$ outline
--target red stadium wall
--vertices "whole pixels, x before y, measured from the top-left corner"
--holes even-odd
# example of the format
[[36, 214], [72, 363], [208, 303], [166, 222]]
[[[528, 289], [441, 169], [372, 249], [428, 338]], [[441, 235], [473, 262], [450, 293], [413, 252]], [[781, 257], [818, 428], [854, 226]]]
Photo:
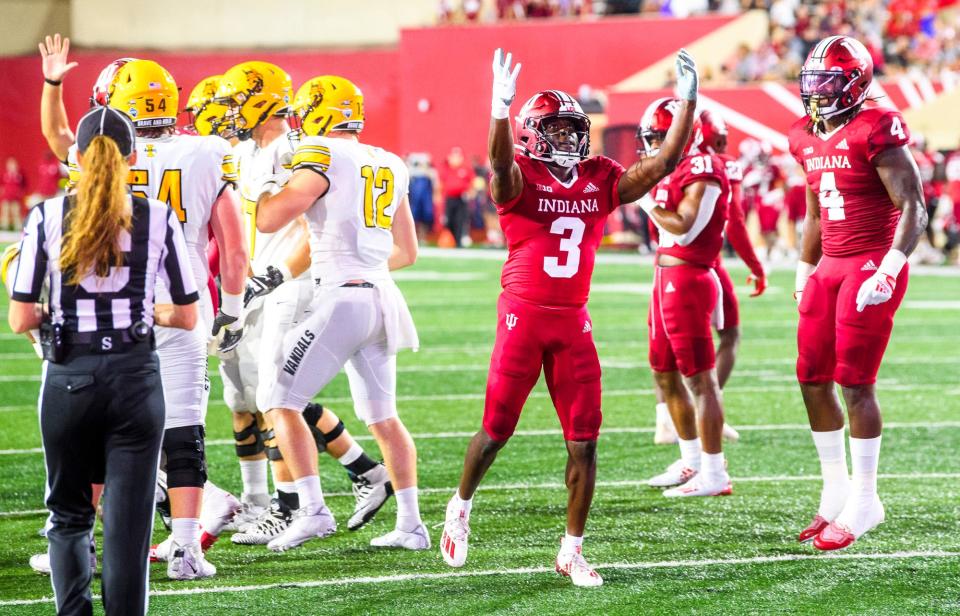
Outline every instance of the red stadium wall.
[[[181, 107], [194, 84], [243, 60], [255, 58], [276, 63], [291, 73], [295, 87], [312, 76], [327, 73], [343, 74], [356, 82], [365, 93], [367, 122], [364, 140], [403, 153], [414, 151], [428, 151], [436, 158], [445, 155], [452, 146], [462, 146], [468, 154], [485, 154], [489, 112], [492, 51], [498, 46], [508, 49], [523, 63], [517, 106], [539, 89], [557, 88], [575, 92], [582, 83], [603, 89], [629, 76], [730, 21], [733, 17], [707, 17], [679, 21], [667, 18], [611, 18], [594, 21], [536, 21], [505, 25], [429, 28], [404, 31], [398, 48], [355, 51], [329, 51], [280, 53], [238, 52], [198, 53], [140, 52], [131, 49], [119, 50], [76, 51], [72, 55], [80, 64], [65, 81], [65, 100], [72, 123], [87, 109], [90, 89], [102, 67], [121, 55], [152, 58], [167, 67], [181, 86]], [[39, 57], [0, 58], [0, 80], [7, 86], [0, 91], [0, 159], [16, 155], [32, 184], [38, 159], [47, 148], [40, 133], [39, 104], [42, 81]], [[430, 107], [422, 112], [417, 106], [424, 99]]]

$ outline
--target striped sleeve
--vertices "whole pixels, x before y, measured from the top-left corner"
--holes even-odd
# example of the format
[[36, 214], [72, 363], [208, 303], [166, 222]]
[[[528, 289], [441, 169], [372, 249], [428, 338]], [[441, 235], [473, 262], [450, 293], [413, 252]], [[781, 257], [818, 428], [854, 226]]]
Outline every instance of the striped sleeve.
[[238, 181], [238, 174], [232, 153], [228, 153], [223, 156], [221, 167], [221, 181], [226, 185], [230, 185], [236, 188]]
[[167, 220], [159, 274], [169, 290], [173, 303], [179, 305], [187, 305], [199, 300], [199, 295], [190, 264], [186, 245], [181, 226], [174, 212], [170, 209], [167, 215]]
[[329, 169], [331, 162], [331, 153], [328, 147], [320, 145], [307, 144], [303, 144], [298, 147], [294, 153], [291, 164], [292, 170], [296, 171], [300, 169], [309, 169], [325, 175]]
[[11, 298], [17, 301], [34, 303], [39, 301], [44, 279], [47, 275], [48, 262], [43, 211], [43, 203], [32, 209], [24, 228], [24, 234], [21, 241], [19, 259], [13, 279]]
[[75, 162], [68, 162], [68, 175], [65, 187], [66, 191], [69, 192], [76, 189], [79, 182], [80, 174], [79, 165]]

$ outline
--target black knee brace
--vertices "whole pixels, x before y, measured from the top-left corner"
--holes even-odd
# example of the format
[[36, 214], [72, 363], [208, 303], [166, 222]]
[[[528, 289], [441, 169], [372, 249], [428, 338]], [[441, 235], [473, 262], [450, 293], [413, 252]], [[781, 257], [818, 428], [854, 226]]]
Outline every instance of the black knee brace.
[[[255, 456], [265, 451], [264, 440], [264, 435], [261, 429], [260, 422], [255, 414], [250, 414], [251, 422], [246, 428], [238, 432], [234, 432], [236, 455], [241, 458]], [[252, 443], [241, 444], [241, 442], [252, 437], [255, 439]]]
[[270, 461], [279, 461], [283, 459], [282, 455], [276, 441], [274, 429], [271, 428], [263, 432], [264, 444], [267, 457]]
[[342, 421], [341, 421], [328, 432], [324, 433], [315, 424], [308, 424], [317, 446], [318, 452], [323, 453], [326, 449], [327, 445], [336, 439], [345, 431], [345, 427]]
[[202, 426], [189, 426], [169, 429], [164, 432], [163, 446], [166, 462], [167, 488], [195, 487], [199, 488], [203, 486], [207, 479], [204, 440], [204, 430]]

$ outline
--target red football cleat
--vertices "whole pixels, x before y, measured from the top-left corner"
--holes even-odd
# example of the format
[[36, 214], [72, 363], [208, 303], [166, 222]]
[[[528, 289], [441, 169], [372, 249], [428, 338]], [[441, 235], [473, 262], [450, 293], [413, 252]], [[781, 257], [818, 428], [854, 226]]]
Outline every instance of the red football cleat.
[[798, 534], [798, 541], [802, 543], [810, 541], [816, 537], [822, 530], [828, 526], [829, 522], [817, 513], [809, 525]]
[[828, 551], [844, 549], [850, 545], [857, 539], [851, 530], [835, 522], [831, 522], [814, 538], [813, 543], [814, 547], [819, 550]]
[[220, 536], [215, 536], [203, 531], [200, 538], [200, 542], [202, 551], [205, 552], [211, 548], [218, 540]]

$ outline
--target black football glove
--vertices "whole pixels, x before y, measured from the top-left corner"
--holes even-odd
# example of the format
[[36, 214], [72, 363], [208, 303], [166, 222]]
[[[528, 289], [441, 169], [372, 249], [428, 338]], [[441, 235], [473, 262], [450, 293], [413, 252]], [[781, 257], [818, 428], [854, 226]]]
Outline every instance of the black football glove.
[[230, 329], [225, 329], [222, 339], [218, 346], [218, 353], [222, 355], [230, 352], [236, 349], [242, 339], [243, 333], [243, 327], [232, 330]]
[[272, 266], [268, 266], [265, 274], [252, 276], [247, 281], [244, 293], [243, 304], [245, 308], [256, 298], [268, 295], [284, 282], [284, 275], [280, 270]]

